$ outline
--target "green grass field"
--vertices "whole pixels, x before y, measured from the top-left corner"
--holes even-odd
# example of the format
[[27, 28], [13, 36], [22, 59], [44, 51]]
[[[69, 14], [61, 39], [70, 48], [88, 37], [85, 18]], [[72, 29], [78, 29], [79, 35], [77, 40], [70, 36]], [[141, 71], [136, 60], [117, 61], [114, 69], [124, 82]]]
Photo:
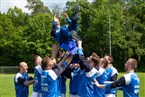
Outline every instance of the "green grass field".
[[[0, 74], [0, 97], [15, 97], [14, 82], [14, 75], [16, 74]], [[139, 93], [140, 97], [145, 97], [145, 73], [137, 73], [140, 79], [140, 95]], [[31, 97], [32, 91], [32, 84], [29, 89], [29, 97]], [[118, 97], [123, 97], [122, 94], [122, 92], [120, 91], [118, 91]], [[67, 80], [67, 91], [68, 89], [69, 87], [68, 86], [69, 80]], [[69, 92], [68, 90], [66, 96], [67, 97], [69, 97]], [[119, 77], [124, 74], [125, 73], [119, 73]], [[32, 76], [34, 75], [32, 74], [31, 74]]]

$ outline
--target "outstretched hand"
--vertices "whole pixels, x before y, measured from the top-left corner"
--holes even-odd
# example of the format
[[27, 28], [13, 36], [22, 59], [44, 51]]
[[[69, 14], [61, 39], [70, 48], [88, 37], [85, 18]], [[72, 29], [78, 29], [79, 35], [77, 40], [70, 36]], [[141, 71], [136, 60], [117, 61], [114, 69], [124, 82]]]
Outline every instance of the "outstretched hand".
[[60, 21], [59, 20], [56, 16], [57, 15], [54, 15], [53, 20], [54, 21], [58, 24], [56, 25], [60, 25]]
[[64, 18], [68, 18], [68, 17], [67, 13], [63, 13], [62, 15]]
[[63, 58], [65, 59], [68, 58], [69, 54], [69, 52], [67, 52], [65, 53]]
[[57, 21], [56, 14], [55, 14], [53, 18], [54, 21]]

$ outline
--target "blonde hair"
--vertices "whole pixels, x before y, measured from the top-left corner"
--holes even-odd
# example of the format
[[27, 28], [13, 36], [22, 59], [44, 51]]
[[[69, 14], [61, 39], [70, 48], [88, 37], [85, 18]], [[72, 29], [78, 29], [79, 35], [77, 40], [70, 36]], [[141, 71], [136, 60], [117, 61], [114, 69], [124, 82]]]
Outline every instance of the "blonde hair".
[[130, 64], [131, 64], [134, 69], [137, 68], [138, 63], [137, 60], [136, 60], [133, 58], [129, 58], [129, 60], [128, 60]]
[[100, 58], [97, 54], [93, 52], [91, 56], [94, 57], [98, 58], [99, 60]]
[[51, 58], [47, 57], [44, 57], [42, 60], [42, 67], [45, 68], [52, 65], [51, 62], [52, 61]]

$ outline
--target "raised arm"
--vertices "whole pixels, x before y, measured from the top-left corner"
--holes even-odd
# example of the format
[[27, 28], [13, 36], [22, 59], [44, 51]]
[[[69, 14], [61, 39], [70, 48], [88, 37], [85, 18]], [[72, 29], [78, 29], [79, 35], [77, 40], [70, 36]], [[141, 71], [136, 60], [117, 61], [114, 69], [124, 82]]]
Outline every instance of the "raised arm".
[[62, 74], [64, 70], [68, 67], [73, 57], [73, 55], [69, 55], [68, 57], [68, 54], [65, 54], [62, 59], [57, 65], [57, 67], [52, 70], [56, 73], [57, 77], [58, 76]]
[[66, 22], [70, 25], [72, 21], [66, 13], [61, 14], [63, 15], [63, 16], [66, 20]]
[[78, 48], [79, 48], [78, 52], [80, 61], [80, 67], [85, 69], [87, 71], [85, 72], [90, 72], [93, 68], [92, 64], [91, 66], [90, 64], [86, 58], [85, 57], [82, 50], [82, 41], [78, 40], [77, 43], [78, 41], [77, 45], [78, 43]]
[[51, 36], [54, 38], [56, 38], [57, 34], [56, 36], [57, 32], [57, 29], [60, 28], [60, 22], [58, 18], [56, 18], [56, 15], [54, 15], [52, 25]]

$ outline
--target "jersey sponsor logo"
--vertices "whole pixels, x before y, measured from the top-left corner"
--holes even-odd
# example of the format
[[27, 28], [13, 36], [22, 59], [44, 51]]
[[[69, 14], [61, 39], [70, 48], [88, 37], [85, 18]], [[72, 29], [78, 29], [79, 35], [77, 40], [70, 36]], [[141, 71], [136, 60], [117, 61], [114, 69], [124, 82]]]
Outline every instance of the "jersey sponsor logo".
[[48, 86], [48, 84], [46, 83], [41, 83], [41, 86]]
[[38, 77], [35, 77], [35, 83], [38, 83]]
[[139, 78], [134, 78], [134, 80], [136, 80], [139, 84]]
[[41, 75], [41, 81], [43, 82], [47, 77], [48, 76]]
[[47, 89], [49, 88], [45, 87], [40, 88], [43, 90], [41, 91], [47, 92], [49, 90]]
[[137, 86], [134, 86], [134, 88], [139, 88], [138, 84]]
[[133, 91], [135, 92], [133, 93], [138, 94], [139, 93], [139, 89]]

